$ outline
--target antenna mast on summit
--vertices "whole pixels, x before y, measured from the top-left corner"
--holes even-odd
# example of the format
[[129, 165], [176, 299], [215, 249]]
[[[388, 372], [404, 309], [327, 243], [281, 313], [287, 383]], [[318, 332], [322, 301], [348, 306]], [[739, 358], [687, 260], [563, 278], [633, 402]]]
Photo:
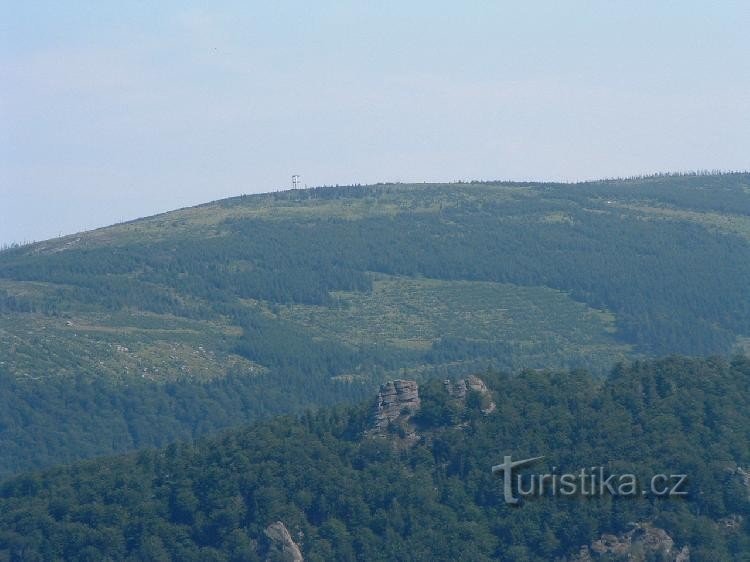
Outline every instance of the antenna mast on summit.
[[292, 181], [293, 189], [297, 190], [300, 184], [300, 175], [296, 174], [295, 173], [292, 177]]

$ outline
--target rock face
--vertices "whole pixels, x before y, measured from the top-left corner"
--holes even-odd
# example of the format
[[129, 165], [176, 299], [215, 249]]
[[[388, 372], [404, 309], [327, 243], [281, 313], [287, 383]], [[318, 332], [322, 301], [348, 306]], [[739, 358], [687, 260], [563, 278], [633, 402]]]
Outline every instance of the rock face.
[[467, 389], [467, 385], [465, 379], [459, 379], [458, 381], [454, 382], [449, 379], [444, 379], [444, 386], [449, 395], [453, 398], [458, 399], [464, 399], [466, 395]]
[[378, 432], [386, 432], [390, 423], [400, 419], [405, 420], [412, 416], [419, 408], [421, 404], [416, 381], [404, 380], [394, 380], [381, 385], [373, 412], [373, 429]]
[[460, 379], [454, 382], [449, 379], [444, 380], [444, 385], [448, 393], [452, 398], [463, 401], [466, 398], [467, 392], [479, 392], [483, 397], [482, 413], [488, 414], [492, 412], [496, 409], [496, 405], [491, 398], [491, 393], [482, 379], [474, 375], [470, 375], [465, 379]]
[[748, 491], [748, 500], [750, 500], [750, 471], [745, 470], [741, 467], [737, 467], [736, 473], [740, 478], [743, 484]]
[[653, 526], [647, 523], [641, 524], [635, 524], [634, 528], [627, 532], [619, 535], [605, 534], [588, 546], [582, 547], [578, 555], [571, 560], [575, 562], [586, 562], [601, 559], [618, 559], [639, 562], [651, 559], [656, 555], [660, 559], [675, 562], [689, 562], [690, 558], [689, 548], [687, 546], [675, 551], [674, 541], [665, 530]]
[[478, 377], [474, 375], [469, 375], [466, 380], [466, 383], [469, 389], [469, 390], [485, 394], [489, 392], [487, 387], [483, 380]]
[[266, 560], [283, 560], [286, 562], [305, 562], [299, 546], [293, 541], [291, 535], [283, 522], [277, 521], [266, 528], [264, 533], [269, 540], [269, 546]]
[[408, 448], [413, 446], [421, 440], [411, 419], [421, 406], [417, 382], [408, 380], [394, 380], [382, 385], [375, 401], [372, 414], [370, 429], [366, 431], [366, 435], [372, 437], [387, 437], [391, 439], [395, 448]]
[[739, 530], [742, 526], [744, 519], [742, 515], [738, 514], [734, 514], [718, 519], [716, 523], [717, 527], [724, 530], [729, 532], [733, 532]]

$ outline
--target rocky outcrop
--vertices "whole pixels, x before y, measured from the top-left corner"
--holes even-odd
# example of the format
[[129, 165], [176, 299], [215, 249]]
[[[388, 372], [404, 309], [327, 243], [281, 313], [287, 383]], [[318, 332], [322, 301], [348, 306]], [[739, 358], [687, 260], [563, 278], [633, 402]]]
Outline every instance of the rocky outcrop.
[[466, 383], [469, 389], [469, 390], [485, 394], [489, 392], [487, 387], [483, 380], [478, 377], [474, 375], [469, 375], [466, 380]]
[[372, 437], [391, 437], [396, 448], [413, 446], [421, 440], [411, 419], [421, 406], [417, 382], [408, 380], [394, 380], [381, 385], [373, 409], [370, 427], [365, 434]]
[[490, 391], [482, 379], [474, 375], [470, 375], [465, 379], [460, 379], [454, 382], [449, 379], [444, 380], [444, 385], [449, 396], [457, 400], [464, 401], [468, 392], [478, 392], [483, 396], [482, 405], [482, 412], [486, 414], [492, 413], [496, 409], [496, 405], [492, 399]]
[[453, 398], [462, 400], [465, 398], [467, 391], [467, 387], [465, 379], [459, 379], [458, 381], [454, 382], [449, 379], [444, 379], [444, 386], [450, 397]]
[[689, 548], [686, 546], [680, 549], [675, 549], [674, 541], [665, 530], [653, 526], [647, 523], [634, 524], [634, 528], [620, 535], [604, 534], [590, 545], [582, 547], [580, 551], [572, 560], [576, 562], [587, 562], [602, 559], [615, 559], [639, 562], [651, 559], [656, 555], [661, 559], [673, 562], [689, 562], [690, 558]]
[[745, 470], [741, 467], [737, 467], [736, 473], [747, 490], [748, 501], [750, 499], [750, 471]]
[[728, 516], [721, 518], [716, 521], [717, 528], [730, 532], [734, 532], [740, 530], [742, 526], [744, 519], [742, 515], [738, 514], [732, 514]]
[[420, 400], [416, 381], [404, 380], [394, 380], [381, 385], [376, 401], [373, 413], [372, 427], [375, 431], [385, 432], [391, 423], [397, 420], [404, 421], [412, 416], [420, 407]]
[[273, 560], [283, 560], [286, 562], [305, 562], [299, 547], [293, 540], [290, 533], [282, 521], [278, 521], [269, 525], [264, 531], [264, 533], [268, 540], [267, 551], [265, 559], [268, 561]]

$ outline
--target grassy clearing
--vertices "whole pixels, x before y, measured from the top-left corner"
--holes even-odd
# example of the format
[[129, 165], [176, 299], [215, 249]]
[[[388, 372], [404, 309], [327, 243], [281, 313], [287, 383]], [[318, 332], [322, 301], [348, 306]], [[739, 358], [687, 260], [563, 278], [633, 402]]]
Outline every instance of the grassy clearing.
[[536, 192], [530, 189], [511, 185], [409, 184], [380, 185], [377, 194], [354, 198], [320, 199], [301, 197], [296, 200], [293, 193], [285, 193], [280, 197], [273, 193], [240, 197], [187, 208], [39, 243], [34, 246], [33, 253], [48, 254], [78, 248], [98, 247], [103, 245], [122, 246], [143, 241], [154, 242], [187, 235], [194, 237], [223, 236], [222, 224], [225, 220], [242, 218], [272, 220], [307, 220], [325, 218], [356, 220], [376, 216], [391, 216], [404, 212], [436, 213], [443, 209], [483, 201], [505, 202], [538, 196]]
[[19, 377], [40, 378], [81, 374], [100, 376], [121, 380], [136, 376], [156, 381], [183, 380], [207, 380], [235, 373], [254, 375], [266, 371], [261, 366], [228, 352], [225, 340], [237, 335], [238, 328], [204, 321], [200, 323], [168, 316], [139, 313], [135, 314], [119, 313], [114, 316], [76, 314], [56, 317], [39, 314], [24, 314], [0, 317], [0, 367]]
[[[332, 306], [291, 305], [274, 307], [276, 314], [283, 319], [298, 324], [317, 336], [336, 339], [356, 347], [373, 344], [406, 350], [426, 351], [442, 338], [460, 338], [481, 343], [510, 346], [512, 353], [511, 363], [535, 367], [549, 366], [550, 356], [563, 359], [565, 364], [592, 363], [609, 365], [613, 359], [622, 359], [631, 349], [615, 340], [614, 316], [608, 312], [595, 310], [573, 300], [566, 293], [543, 287], [525, 287], [497, 283], [406, 278], [376, 275], [372, 293], [335, 293], [337, 303]], [[486, 359], [476, 359], [486, 365]]]
[[742, 215], [723, 214], [712, 212], [701, 212], [662, 206], [655, 206], [647, 203], [629, 204], [618, 202], [612, 202], [611, 206], [621, 209], [627, 209], [651, 218], [658, 219], [684, 221], [699, 223], [712, 230], [738, 235], [750, 241], [750, 217]]

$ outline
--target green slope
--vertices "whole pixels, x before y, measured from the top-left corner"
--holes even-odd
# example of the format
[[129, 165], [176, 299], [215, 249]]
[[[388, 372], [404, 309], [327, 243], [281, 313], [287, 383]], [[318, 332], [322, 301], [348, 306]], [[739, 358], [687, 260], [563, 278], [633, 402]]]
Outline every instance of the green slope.
[[352, 346], [378, 345], [386, 352], [390, 349], [422, 350], [432, 352], [425, 358], [439, 364], [441, 352], [448, 354], [448, 348], [465, 347], [468, 357], [455, 358], [458, 362], [489, 362], [509, 368], [543, 368], [556, 359], [562, 363], [593, 366], [605, 371], [616, 358], [625, 356], [632, 348], [617, 341], [613, 315], [590, 308], [562, 292], [544, 287], [527, 287], [510, 284], [473, 281], [455, 281], [374, 275], [372, 292], [337, 292], [332, 294], [334, 305], [291, 304], [274, 307], [278, 317], [301, 326], [319, 338], [334, 337]]
[[[238, 197], [11, 250], [0, 253], [0, 377], [3, 381], [0, 437], [26, 451], [23, 461], [0, 454], [0, 472], [88, 455], [159, 443], [275, 413], [362, 397], [381, 381], [404, 373], [421, 379], [471, 371], [491, 365], [497, 368], [587, 367], [602, 374], [618, 359], [657, 354], [726, 354], [745, 345], [750, 334], [750, 247], [746, 228], [750, 215], [750, 177], [746, 174], [659, 177], [578, 184], [490, 183], [351, 186]], [[201, 407], [192, 402], [157, 439], [155, 433], [88, 435], [85, 447], [49, 448], [35, 459], [36, 428], [51, 421], [76, 444], [81, 427], [119, 427], [122, 416], [136, 424], [152, 415], [176, 415], [163, 385], [215, 388], [218, 380], [237, 385], [237, 400], [219, 399], [221, 413], [197, 414]], [[137, 391], [137, 404], [125, 415], [121, 410], [100, 408], [94, 418], [77, 402], [56, 403], [49, 397], [77, 385], [97, 386], [117, 404], [119, 389], [136, 382], [154, 384], [152, 392], [164, 398], [149, 403], [147, 391]]]
[[[476, 394], [470, 393], [464, 404], [450, 399], [439, 380], [421, 387], [422, 408], [413, 420], [420, 441], [411, 448], [397, 447], [398, 433], [377, 437], [369, 436], [371, 401], [361, 406], [269, 421], [201, 442], [84, 463], [19, 477], [0, 485], [0, 560], [264, 560], [265, 527], [282, 520], [309, 561], [356, 560], [519, 560], [542, 561], [569, 559], [604, 533], [622, 534], [635, 522], [664, 529], [675, 542], [669, 558], [651, 550], [631, 559], [670, 560], [685, 546], [694, 560], [744, 560], [750, 550], [750, 491], [745, 476], [750, 459], [750, 419], [747, 407], [750, 385], [750, 362], [672, 358], [618, 367], [606, 383], [581, 372], [525, 372], [515, 377], [483, 373], [498, 407], [492, 414], [481, 414]], [[489, 470], [508, 453], [517, 459], [545, 455], [532, 471], [577, 473], [581, 467], [604, 466], [608, 474], [635, 474], [643, 483], [658, 473], [689, 475], [686, 498], [554, 496], [530, 498], [517, 508], [503, 502], [503, 484]]]

